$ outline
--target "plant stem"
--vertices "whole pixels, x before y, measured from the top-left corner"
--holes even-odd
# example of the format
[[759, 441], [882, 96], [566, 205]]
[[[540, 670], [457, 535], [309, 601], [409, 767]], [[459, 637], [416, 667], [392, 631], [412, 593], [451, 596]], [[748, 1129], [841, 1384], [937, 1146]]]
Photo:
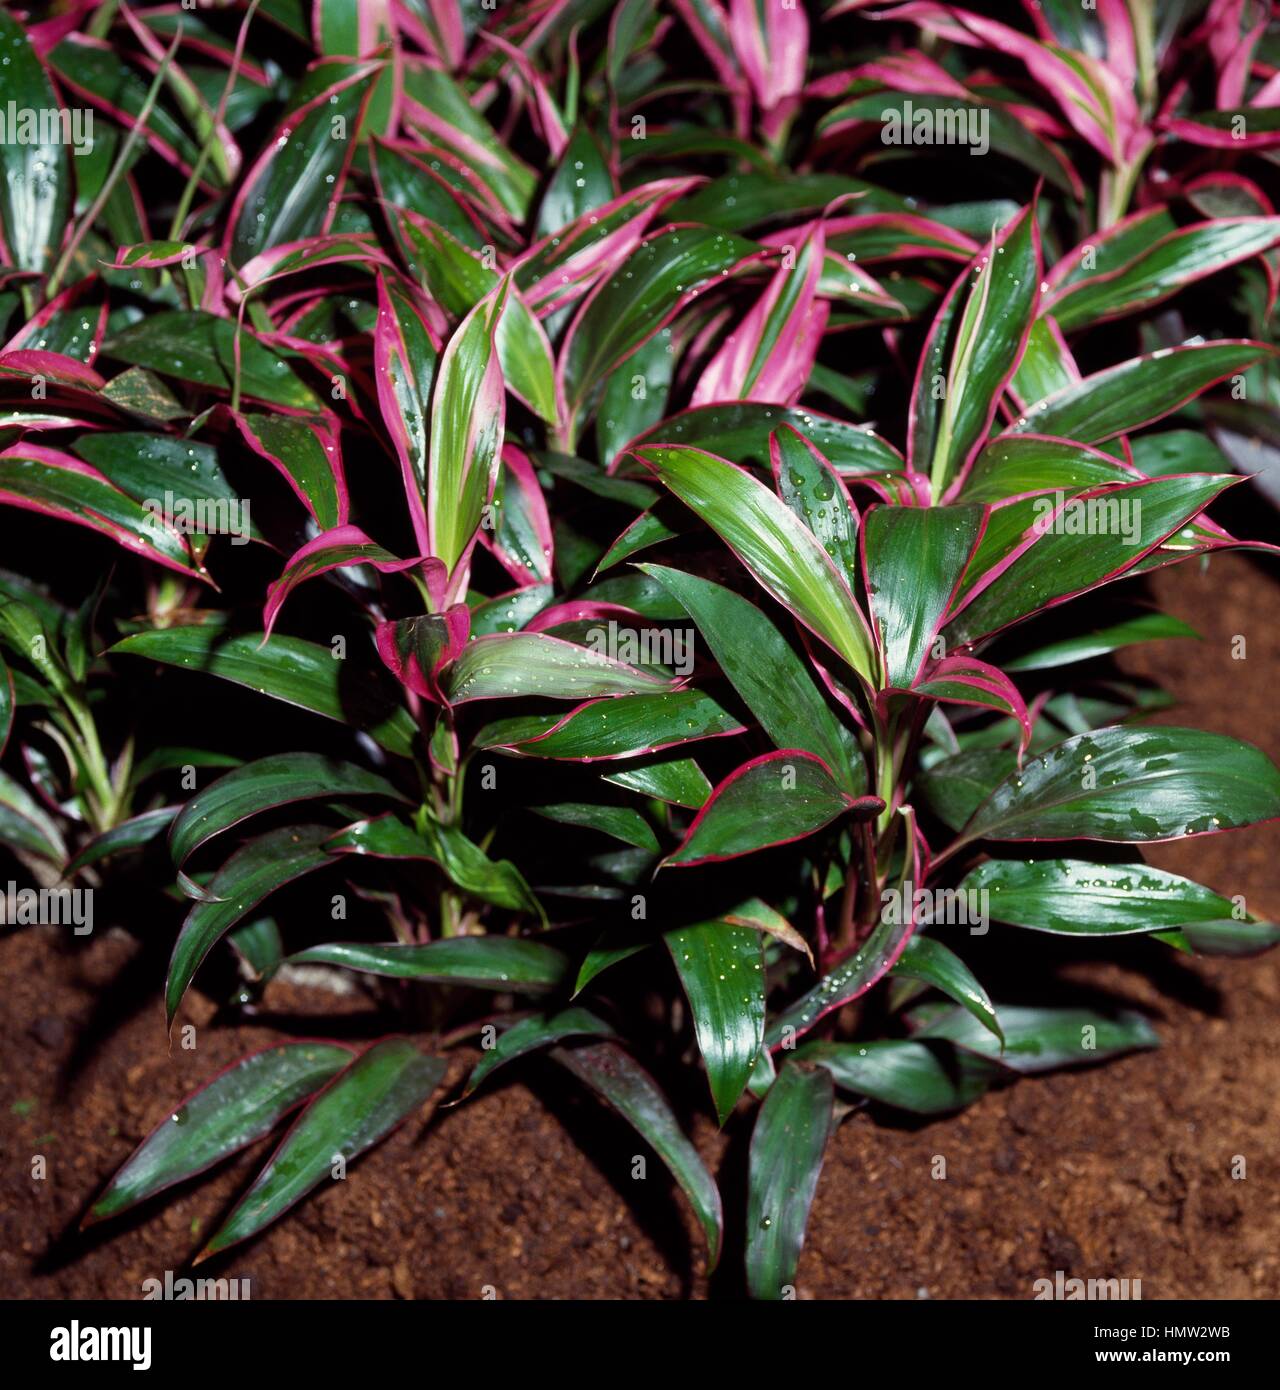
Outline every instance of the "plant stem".
[[235, 83], [241, 61], [249, 27], [261, 0], [251, 0], [240, 28], [232, 60], [216, 112], [214, 125], [202, 146], [172, 219], [168, 239], [175, 242], [181, 238], [199, 180], [217, 136], [218, 129], [223, 125], [226, 106]]

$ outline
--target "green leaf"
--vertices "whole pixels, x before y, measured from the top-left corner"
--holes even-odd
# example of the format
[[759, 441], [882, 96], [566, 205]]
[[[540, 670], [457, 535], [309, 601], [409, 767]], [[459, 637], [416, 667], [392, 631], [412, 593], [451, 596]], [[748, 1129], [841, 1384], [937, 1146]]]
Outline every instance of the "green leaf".
[[1147, 613], [1101, 629], [1066, 638], [1001, 662], [1001, 667], [1006, 671], [1044, 670], [1090, 659], [1145, 641], [1185, 637], [1199, 639], [1200, 633], [1176, 617], [1159, 613]]
[[983, 527], [983, 509], [973, 506], [945, 507], [899, 507], [877, 506], [866, 515], [864, 536], [868, 602], [880, 639], [886, 687], [909, 690], [916, 684], [933, 647], [966, 564]]
[[555, 805], [531, 806], [533, 812], [555, 822], [595, 829], [627, 844], [657, 854], [661, 850], [650, 824], [634, 808], [582, 803], [560, 803]]
[[1035, 313], [1041, 276], [1039, 243], [1034, 205], [1024, 210], [999, 236], [993, 238], [955, 286], [938, 315], [927, 341], [912, 403], [911, 458], [916, 469], [930, 474], [934, 499], [939, 501], [980, 445], [994, 417], [999, 398], [1017, 366]]
[[135, 634], [109, 648], [111, 654], [130, 654], [190, 670], [203, 671], [337, 721], [366, 730], [380, 744], [393, 753], [409, 756], [417, 740], [417, 728], [406, 710], [397, 706], [389, 685], [377, 670], [353, 674], [346, 662], [336, 661], [330, 648], [291, 637], [274, 636], [265, 644], [263, 634], [229, 635], [213, 625], [161, 629]]
[[88, 1212], [83, 1227], [120, 1214], [161, 1191], [205, 1171], [223, 1159], [266, 1136], [289, 1113], [353, 1061], [353, 1049], [337, 1043], [291, 1042], [273, 1046], [240, 1059], [167, 1114], [115, 1175]]
[[746, 402], [729, 402], [693, 408], [662, 421], [631, 442], [633, 447], [661, 443], [694, 445], [733, 463], [770, 468], [770, 439], [773, 433], [788, 425], [809, 440], [841, 475], [849, 476], [884, 473], [901, 474], [905, 464], [895, 449], [869, 429], [803, 409]]
[[423, 944], [328, 943], [308, 948], [289, 957], [286, 964], [327, 964], [374, 975], [432, 983], [460, 984], [506, 992], [538, 994], [553, 990], [567, 979], [568, 961], [558, 950], [533, 940], [490, 935], [445, 939]]
[[1067, 333], [1098, 321], [1113, 319], [1163, 300], [1187, 284], [1264, 251], [1280, 240], [1280, 217], [1249, 217], [1236, 219], [1222, 218], [1178, 230], [1149, 243], [1122, 268], [1078, 280], [1051, 297], [1045, 308]]
[[1088, 443], [1104, 442], [1165, 416], [1225, 377], [1242, 371], [1271, 352], [1265, 344], [1237, 341], [1225, 341], [1163, 349], [1107, 368], [1030, 406], [1005, 434], [1010, 435], [1027, 432]]
[[966, 1009], [1002, 1042], [1003, 1036], [996, 1012], [987, 993], [966, 965], [950, 949], [934, 938], [917, 934], [911, 938], [891, 973], [895, 976], [923, 982], [942, 992]]
[[[112, 358], [190, 383], [230, 392], [235, 378], [236, 346], [236, 322], [197, 310], [161, 310], [145, 316], [107, 340], [102, 351]], [[297, 376], [285, 360], [259, 340], [246, 328], [240, 334], [240, 378], [243, 395], [280, 406], [310, 411], [321, 409], [321, 399]]]
[[[1019, 518], [1030, 521], [1030, 544], [965, 605], [945, 629], [949, 645], [968, 645], [1061, 600], [1119, 578], [1159, 542], [1185, 525], [1237, 479], [1227, 476], [1194, 474], [1134, 484], [1087, 497], [1065, 500], [1058, 494], [1011, 504], [1001, 511], [1019, 510]], [[984, 540], [965, 580], [971, 586], [991, 557]]]
[[239, 418], [247, 443], [274, 465], [304, 501], [322, 531], [339, 526], [346, 521], [348, 499], [336, 445], [329, 436], [300, 419], [276, 414], [249, 413]]
[[66, 867], [64, 875], [68, 880], [81, 870], [113, 855], [138, 849], [151, 842], [168, 829], [181, 808], [173, 805], [141, 813], [99, 834], [83, 845]]
[[13, 676], [1, 653], [0, 655], [0, 757], [4, 752], [12, 729], [16, 708], [16, 701]]
[[673, 759], [643, 767], [612, 773], [604, 777], [604, 781], [666, 802], [696, 810], [703, 805], [711, 794], [712, 785], [693, 759]]
[[[1137, 480], [1131, 471], [1095, 449], [1061, 440], [1007, 434], [984, 448], [978, 456], [961, 492], [962, 501], [977, 503], [998, 503], [1022, 494], [1061, 490], [1073, 493], [1113, 483], [1129, 484]], [[1001, 513], [1010, 509], [1002, 508], [992, 513], [989, 529], [999, 521]], [[984, 536], [983, 550], [989, 542]]]
[[443, 826], [427, 815], [420, 815], [418, 827], [411, 826], [390, 814], [352, 824], [332, 838], [328, 846], [331, 852], [359, 854], [378, 858], [427, 859], [439, 865], [456, 886], [484, 902], [541, 917], [541, 908], [516, 866], [507, 860], [494, 861], [456, 826]]
[[[70, 119], [72, 112], [62, 110], [25, 29], [8, 13], [0, 13], [0, 46], [5, 56], [4, 92], [9, 112], [17, 112], [19, 122], [33, 118], [33, 139], [19, 139], [17, 131], [9, 130], [0, 148], [0, 227], [8, 253], [7, 264], [17, 271], [45, 272], [57, 251], [66, 228], [71, 185], [67, 144], [60, 138], [61, 125], [50, 131], [45, 115], [52, 112]], [[53, 141], [43, 138], [53, 133]]]
[[688, 1198], [706, 1236], [709, 1269], [713, 1270], [718, 1262], [723, 1238], [723, 1211], [718, 1187], [691, 1143], [683, 1133], [667, 1099], [650, 1075], [618, 1045], [608, 1041], [571, 1048], [555, 1048], [551, 1056], [613, 1107], [640, 1133], [664, 1162]]
[[1132, 1050], [1157, 1047], [1160, 1042], [1145, 1017], [1128, 1011], [1109, 1016], [1081, 1008], [1036, 1008], [999, 1006], [1004, 1036], [1004, 1048], [983, 1025], [964, 1009], [955, 1009], [933, 1020], [916, 1035], [917, 1040], [943, 1039], [1025, 1075], [1105, 1060]]
[[959, 831], [1005, 776], [1012, 773], [1017, 764], [1016, 752], [1010, 747], [975, 747], [939, 761], [927, 769], [917, 773], [913, 785], [913, 795], [918, 795], [935, 815], [951, 830]]
[[531, 696], [579, 700], [600, 696], [626, 695], [670, 689], [673, 682], [612, 659], [600, 651], [568, 642], [544, 633], [519, 632], [481, 637], [467, 644], [447, 672], [447, 691], [451, 704], [483, 699]]
[[22, 786], [0, 769], [0, 842], [23, 850], [46, 859], [57, 866], [63, 864], [68, 856], [56, 824]]
[[690, 615], [721, 669], [777, 747], [805, 749], [827, 762], [842, 787], [856, 795], [866, 789], [866, 770], [852, 738], [837, 719], [800, 658], [769, 617], [748, 600], [715, 582], [662, 566], [641, 564], [638, 568], [660, 582]]
[[823, 1162], [826, 1145], [834, 1125], [834, 1092], [831, 1074], [825, 1069], [807, 1069], [792, 1062], [780, 1070], [759, 1111], [750, 1144], [746, 1236], [746, 1268], [749, 1293], [757, 1299], [781, 1299], [785, 1288], [793, 1285], [810, 1209]]
[[535, 238], [548, 235], [565, 227], [579, 217], [608, 203], [614, 196], [613, 182], [608, 165], [595, 139], [584, 125], [579, 125], [573, 131], [541, 201], [535, 227]]
[[496, 345], [497, 326], [503, 312], [508, 283], [505, 279], [467, 315], [447, 344], [440, 359], [431, 409], [427, 509], [431, 554], [442, 560], [451, 573], [469, 551], [494, 486], [503, 432], [503, 380]]
[[765, 1012], [765, 982], [761, 934], [752, 928], [713, 921], [666, 932], [664, 938], [686, 993], [719, 1122], [722, 1127], [745, 1089], [762, 1044]]
[[225, 830], [262, 811], [304, 800], [367, 795], [403, 800], [396, 788], [384, 779], [356, 765], [314, 753], [296, 752], [266, 756], [224, 775], [186, 803], [170, 830], [169, 847], [173, 861], [179, 868], [200, 847]]
[[916, 868], [916, 817], [912, 807], [904, 806], [896, 811], [895, 822], [902, 834], [905, 849], [894, 890], [900, 911], [881, 911], [879, 923], [858, 949], [827, 972], [820, 982], [792, 1004], [769, 1025], [764, 1042], [771, 1051], [804, 1034], [827, 1014], [864, 994], [889, 972], [901, 955], [914, 930], [914, 901], [909, 886]]
[[160, 512], [147, 508], [86, 465], [47, 448], [31, 446], [19, 443], [0, 453], [0, 504], [10, 503], [98, 531], [130, 552], [188, 575], [198, 573], [186, 541], [177, 531], [169, 528]]
[[242, 184], [234, 206], [226, 253], [234, 266], [241, 267], [270, 248], [327, 233], [340, 197], [363, 106], [376, 74], [368, 70], [350, 72], [346, 63], [313, 70], [313, 75], [332, 70], [342, 79], [316, 93], [306, 84], [268, 147], [270, 154], [251, 171]]
[[569, 329], [561, 351], [560, 379], [570, 421], [580, 415], [594, 388], [670, 320], [679, 309], [712, 284], [720, 283], [724, 273], [759, 250], [754, 243], [701, 226], [669, 227], [642, 242], [626, 261], [626, 267], [601, 280], [597, 288], [584, 302]]
[[858, 515], [843, 484], [826, 459], [797, 431], [789, 427], [780, 427], [773, 437], [773, 469], [776, 487], [781, 498], [822, 544], [852, 591], [856, 586], [860, 572], [857, 535]]
[[[72, 443], [75, 454], [94, 466], [117, 487], [142, 504], [149, 499], [164, 500], [166, 490], [183, 499], [238, 503], [241, 497], [222, 472], [216, 449], [194, 440], [173, 438], [147, 431], [132, 431], [116, 433], [86, 433]], [[234, 511], [215, 507], [207, 520], [209, 531], [215, 531], [224, 514], [235, 516]], [[252, 536], [259, 533], [251, 524], [246, 528]]]
[[1153, 937], [1181, 949], [1210, 956], [1249, 957], [1267, 951], [1280, 943], [1280, 925], [1272, 923], [1229, 919], [1188, 923], [1173, 931], [1155, 933]]
[[839, 1088], [915, 1114], [942, 1115], [964, 1108], [980, 1097], [1001, 1073], [998, 1067], [970, 1053], [944, 1044], [892, 1039], [845, 1043], [817, 1042], [798, 1048], [795, 1058], [826, 1068]]
[[210, 881], [207, 890], [209, 900], [196, 903], [183, 923], [172, 953], [165, 990], [167, 1024], [171, 1025], [188, 987], [199, 966], [218, 940], [275, 890], [332, 862], [323, 845], [332, 832], [330, 826], [285, 826], [248, 841], [232, 855]]
[[864, 808], [835, 782], [823, 761], [801, 750], [783, 750], [749, 761], [720, 783], [691, 825], [681, 845], [663, 861], [663, 866], [689, 866], [727, 859], [798, 840], [823, 828], [851, 809], [880, 809], [884, 803], [869, 797]]
[[763, 587], [835, 651], [869, 684], [874, 684], [875, 656], [868, 627], [847, 585], [823, 547], [782, 501], [741, 468], [700, 450], [687, 447], [662, 448], [649, 446], [636, 456], [730, 546]]
[[1220, 734], [1191, 729], [1115, 726], [1072, 737], [1009, 775], [980, 806], [963, 830], [962, 840], [1089, 839], [1134, 842], [1169, 839], [1227, 829], [1280, 816], [1280, 770], [1254, 746]]
[[958, 891], [986, 894], [992, 918], [1035, 930], [1072, 935], [1109, 935], [1146, 932], [1232, 918], [1232, 902], [1188, 879], [1144, 864], [1099, 864], [1076, 859], [996, 860], [981, 864], [967, 875]]
[[520, 1057], [570, 1038], [583, 1036], [612, 1037], [615, 1031], [606, 1023], [581, 1006], [572, 1006], [551, 1016], [537, 1015], [522, 1019], [502, 1031], [493, 1045], [471, 1071], [460, 1099], [464, 1099], [497, 1069]]
[[243, 1198], [197, 1258], [201, 1260], [245, 1239], [271, 1223], [333, 1173], [335, 1158], [340, 1155], [348, 1163], [387, 1135], [423, 1104], [443, 1079], [448, 1065], [443, 1059], [424, 1055], [407, 1039], [393, 1039], [373, 1045], [344, 1071], [307, 1107]]
[[700, 739], [740, 732], [743, 727], [737, 718], [700, 691], [687, 689], [655, 695], [628, 695], [588, 702], [564, 716], [529, 716], [503, 720], [486, 726], [475, 736], [476, 747], [502, 747], [527, 756], [583, 761], [639, 756]]

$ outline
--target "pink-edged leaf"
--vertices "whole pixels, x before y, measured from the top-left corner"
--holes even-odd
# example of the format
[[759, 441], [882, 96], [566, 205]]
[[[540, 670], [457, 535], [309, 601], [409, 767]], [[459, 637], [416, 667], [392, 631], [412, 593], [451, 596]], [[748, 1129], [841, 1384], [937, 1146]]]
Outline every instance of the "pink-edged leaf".
[[563, 716], [523, 716], [495, 721], [476, 734], [475, 746], [500, 748], [521, 755], [587, 763], [642, 756], [703, 739], [721, 737], [745, 732], [742, 723], [708, 696], [696, 690], [686, 689], [669, 692], [588, 700]]
[[414, 293], [398, 281], [381, 273], [378, 277], [378, 317], [374, 337], [374, 362], [379, 406], [401, 466], [403, 482], [418, 546], [425, 553], [428, 548], [427, 502], [428, 492], [428, 408], [437, 367], [440, 346]]
[[874, 684], [875, 654], [870, 631], [847, 583], [820, 542], [777, 496], [743, 469], [704, 451], [685, 446], [646, 446], [633, 454], [727, 543], [763, 587], [836, 652], [869, 684]]
[[904, 806], [896, 810], [894, 822], [906, 848], [899, 875], [893, 885], [893, 895], [882, 910], [878, 925], [865, 942], [829, 971], [818, 984], [777, 1017], [766, 1031], [765, 1044], [771, 1051], [790, 1046], [829, 1013], [866, 993], [893, 968], [911, 938], [916, 925], [914, 889], [922, 884], [921, 840], [916, 828], [916, 817], [912, 807]]
[[1069, 124], [1113, 166], [1127, 159], [1143, 133], [1135, 99], [1121, 77], [1096, 60], [1076, 52], [1044, 44], [1004, 24], [963, 9], [926, 0], [913, 0], [872, 14], [870, 18], [918, 23], [921, 28], [960, 45], [992, 48], [1023, 63], [1031, 77], [1052, 95]]
[[803, 5], [782, 0], [729, 0], [729, 35], [738, 60], [750, 84], [757, 103], [763, 112], [771, 112], [785, 100], [797, 96], [803, 87], [809, 44], [808, 18]]
[[1031, 722], [1025, 702], [1009, 677], [997, 668], [966, 654], [946, 657], [930, 665], [914, 692], [937, 700], [971, 705], [998, 710], [1015, 718], [1021, 730], [1021, 750], [1025, 751], [1031, 739]]
[[681, 682], [652, 674], [606, 655], [603, 642], [583, 647], [543, 632], [495, 633], [470, 640], [458, 654], [444, 679], [451, 705], [457, 705], [474, 700], [531, 697], [576, 700], [674, 690]]
[[[1123, 576], [1154, 548], [1193, 519], [1224, 490], [1242, 480], [1232, 475], [1190, 474], [1095, 489], [1073, 496], [1060, 492], [1015, 500], [995, 509], [966, 579], [966, 589], [946, 630], [949, 645], [970, 645], [1028, 616]], [[986, 548], [986, 541], [1001, 536], [993, 551]]]
[[926, 508], [879, 506], [868, 511], [862, 531], [862, 553], [868, 599], [881, 656], [886, 689], [911, 690], [930, 657], [939, 658], [938, 635], [952, 607], [962, 577], [985, 528], [984, 508], [969, 505]]
[[372, 238], [345, 234], [319, 235], [274, 246], [246, 263], [228, 287], [228, 295], [237, 304], [248, 288], [257, 288], [290, 275], [334, 265], [364, 264], [391, 268], [391, 263]]
[[552, 578], [553, 544], [551, 524], [544, 495], [528, 456], [513, 445], [507, 443], [502, 452], [502, 464], [492, 504], [495, 519], [492, 531], [482, 526], [480, 540], [522, 588], [547, 582]]
[[664, 860], [662, 867], [686, 867], [711, 862], [718, 862], [806, 838], [846, 813], [867, 817], [884, 809], [884, 801], [874, 796], [854, 797], [840, 787], [824, 760], [802, 749], [788, 749], [762, 755], [742, 765], [719, 784], [697, 814], [679, 848]]
[[1016, 371], [1036, 314], [1041, 276], [1040, 242], [1033, 203], [1008, 224], [952, 287], [930, 330], [914, 386], [910, 412], [908, 467], [929, 474], [934, 498], [938, 500], [961, 484], [973, 457], [982, 446], [1007, 383]]
[[1240, 372], [1277, 350], [1264, 343], [1247, 340], [1219, 340], [1158, 350], [1102, 370], [1031, 405], [1000, 437], [1010, 437], [1026, 433], [1051, 436], [1088, 443], [1101, 443], [1164, 417], [1227, 377]]
[[292, 555], [280, 577], [269, 588], [263, 617], [264, 633], [269, 636], [283, 604], [292, 591], [302, 583], [335, 568], [367, 564], [383, 573], [396, 573], [421, 562], [417, 559], [401, 560], [370, 539], [358, 528], [348, 524], [327, 531], [303, 546]]
[[498, 324], [505, 308], [510, 280], [506, 278], [467, 315], [450, 339], [440, 359], [431, 408], [427, 509], [429, 553], [443, 561], [450, 573], [453, 595], [465, 591], [469, 556], [486, 506], [491, 500], [499, 462], [505, 414], [503, 379], [497, 344]]
[[442, 613], [380, 623], [376, 630], [376, 645], [383, 662], [402, 684], [413, 693], [438, 704], [446, 704], [446, 697], [439, 684], [440, 673], [460, 654], [467, 642], [471, 617], [465, 603], [456, 603]]
[[337, 418], [330, 415], [313, 418], [235, 412], [233, 417], [245, 441], [253, 451], [268, 461], [280, 472], [319, 525], [327, 530], [346, 524], [349, 510], [349, 500], [339, 440]]
[[530, 248], [513, 263], [514, 278], [530, 307], [543, 318], [575, 302], [601, 277], [611, 272], [638, 246], [647, 226], [661, 211], [703, 181], [695, 177], [679, 177], [644, 184], [579, 217]]
[[[355, 146], [358, 128], [378, 70], [373, 67], [337, 63], [317, 65], [302, 88], [310, 94], [291, 109], [251, 170], [245, 175], [228, 217], [224, 254], [238, 267], [276, 246], [326, 234], [332, 221]], [[331, 71], [336, 80], [321, 89], [317, 76]], [[346, 138], [334, 138], [338, 129]]]
[[22, 441], [0, 452], [0, 502], [81, 525], [107, 536], [132, 553], [190, 577], [208, 578], [197, 566], [185, 538], [167, 524], [159, 502], [149, 508], [115, 486], [99, 470], [61, 451]]
[[1052, 314], [1062, 329], [1068, 332], [1093, 323], [1111, 320], [1158, 303], [1200, 279], [1266, 251], [1280, 242], [1280, 217], [1249, 217], [1229, 219], [1223, 218], [1179, 228], [1146, 248], [1125, 266], [1096, 277], [1079, 280], [1048, 297], [1043, 311]]
[[816, 295], [824, 265], [825, 251], [821, 224], [814, 225], [798, 252], [789, 251], [768, 286], [707, 367], [693, 393], [691, 405], [695, 407], [717, 401], [751, 400], [790, 406], [807, 385], [826, 324], [828, 308]]

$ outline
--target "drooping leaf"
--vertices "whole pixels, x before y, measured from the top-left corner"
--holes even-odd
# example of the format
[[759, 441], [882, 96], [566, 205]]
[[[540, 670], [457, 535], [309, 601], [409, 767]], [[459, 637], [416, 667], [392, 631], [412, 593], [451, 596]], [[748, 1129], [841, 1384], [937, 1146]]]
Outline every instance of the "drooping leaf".
[[318, 825], [285, 826], [250, 840], [237, 850], [214, 876], [207, 887], [208, 899], [195, 904], [187, 915], [174, 946], [166, 983], [166, 1017], [170, 1027], [194, 974], [217, 941], [276, 889], [332, 862], [323, 845], [332, 832], [331, 828]]
[[198, 1256], [201, 1260], [247, 1238], [275, 1220], [333, 1173], [336, 1155], [348, 1163], [404, 1122], [430, 1095], [443, 1079], [447, 1065], [444, 1059], [423, 1055], [408, 1039], [393, 1039], [375, 1044], [336, 1077], [300, 1115], [253, 1184]]
[[704, 1062], [719, 1123], [723, 1126], [745, 1088], [762, 1044], [765, 1012], [765, 983], [761, 934], [751, 928], [715, 921], [665, 932], [665, 940], [685, 991]]
[[325, 1085], [353, 1060], [354, 1050], [341, 1043], [285, 1042], [246, 1056], [215, 1077], [167, 1114], [114, 1176], [89, 1211], [82, 1225], [88, 1226], [124, 1212], [157, 1193], [206, 1170], [223, 1159], [264, 1137], [291, 1111]]
[[186, 802], [169, 832], [169, 852], [179, 869], [196, 850], [220, 833], [265, 810], [305, 800], [368, 795], [403, 800], [391, 783], [359, 766], [316, 753], [296, 752], [265, 756], [224, 775]]
[[810, 1069], [792, 1062], [780, 1070], [758, 1114], [750, 1146], [746, 1232], [746, 1265], [748, 1290], [755, 1299], [779, 1299], [793, 1283], [810, 1210], [833, 1122], [834, 1092], [831, 1074], [823, 1068]]
[[941, 1039], [1023, 1074], [1033, 1074], [1068, 1066], [1089, 1064], [1135, 1050], [1159, 1046], [1158, 1038], [1145, 1018], [1130, 1011], [1111, 1016], [1086, 1009], [1013, 1007], [1002, 1004], [999, 1009], [1004, 1036], [1004, 1047], [970, 1012], [958, 1008], [931, 1020], [916, 1036], [917, 1040]]
[[927, 1043], [914, 1040], [883, 1039], [849, 1043], [821, 1042], [807, 1044], [796, 1051], [796, 1057], [829, 1070], [838, 1088], [919, 1115], [942, 1115], [962, 1109], [980, 1097], [1002, 1073], [999, 1067], [966, 1051], [941, 1043]]
[[1027, 762], [995, 788], [963, 829], [964, 840], [1091, 839], [1124, 842], [1162, 840], [1223, 830], [1280, 816], [1280, 770], [1254, 746], [1223, 735], [1192, 729], [1114, 726], [1075, 736]]
[[[162, 310], [145, 316], [107, 340], [102, 352], [123, 362], [184, 381], [229, 392], [236, 377], [236, 323], [199, 310]], [[321, 409], [321, 400], [284, 360], [246, 328], [239, 335], [240, 382], [244, 395], [278, 406], [313, 412]]]
[[958, 891], [986, 896], [992, 918], [1035, 930], [1072, 935], [1108, 935], [1145, 932], [1229, 919], [1234, 915], [1233, 902], [1181, 876], [1140, 863], [1101, 864], [1075, 859], [1014, 860], [994, 859], [979, 865], [966, 876]]
[[481, 901], [541, 917], [541, 907], [516, 866], [508, 860], [493, 860], [457, 827], [443, 825], [428, 817], [420, 817], [417, 826], [410, 826], [396, 816], [389, 814], [352, 824], [329, 840], [326, 848], [332, 853], [362, 855], [378, 858], [428, 860], [440, 866], [455, 885]]
[[683, 1133], [667, 1099], [652, 1078], [618, 1045], [608, 1041], [570, 1048], [556, 1048], [550, 1055], [580, 1080], [596, 1091], [639, 1132], [665, 1163], [688, 1198], [706, 1236], [709, 1268], [713, 1270], [718, 1261], [723, 1237], [723, 1215], [719, 1189], [692, 1144]]
[[273, 636], [265, 646], [263, 634], [230, 635], [216, 626], [178, 626], [134, 634], [109, 649], [112, 654], [129, 654], [190, 670], [203, 671], [337, 721], [365, 730], [387, 750], [407, 756], [414, 744], [418, 733], [406, 710], [397, 706], [389, 689], [368, 670], [356, 676], [325, 647], [293, 637]]
[[614, 1028], [581, 1006], [572, 1006], [553, 1015], [536, 1015], [521, 1019], [502, 1031], [493, 1045], [471, 1071], [460, 1099], [464, 1099], [499, 1068], [520, 1057], [571, 1038], [589, 1036], [614, 1037]]
[[489, 935], [441, 940], [421, 945], [401, 944], [329, 943], [305, 949], [287, 958], [292, 964], [327, 964], [370, 974], [429, 983], [451, 983], [508, 992], [539, 994], [552, 990], [565, 981], [569, 963], [560, 952], [537, 941]]
[[1003, 1037], [997, 1013], [987, 993], [963, 961], [949, 948], [935, 938], [918, 934], [911, 938], [891, 973], [895, 976], [923, 982], [941, 991], [970, 1012], [1002, 1042]]

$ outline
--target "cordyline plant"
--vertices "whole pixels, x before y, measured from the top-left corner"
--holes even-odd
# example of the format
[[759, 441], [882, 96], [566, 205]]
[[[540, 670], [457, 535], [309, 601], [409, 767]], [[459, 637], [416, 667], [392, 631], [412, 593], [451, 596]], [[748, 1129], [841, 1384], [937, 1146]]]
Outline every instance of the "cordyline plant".
[[[228, 944], [240, 963], [228, 1007], [253, 1010], [272, 975], [306, 963], [364, 975], [389, 1034], [368, 1044], [288, 1038], [242, 1059], [172, 1106], [87, 1212], [101, 1222], [281, 1130], [256, 1179], [198, 1257], [250, 1238], [443, 1090], [453, 1049], [481, 1046], [455, 1102], [515, 1060], [540, 1051], [619, 1110], [673, 1173], [719, 1259], [725, 1223], [717, 1184], [686, 1132], [687, 1018], [718, 1122], [752, 1125], [742, 1235], [749, 1292], [773, 1298], [791, 1286], [827, 1138], [839, 1117], [866, 1100], [925, 1116], [953, 1111], [1022, 1074], [1102, 1059], [1157, 1041], [1137, 1014], [996, 1005], [961, 956], [988, 921], [1071, 937], [1142, 933], [1179, 951], [1249, 955], [1280, 936], [1233, 896], [1143, 864], [1137, 845], [1236, 828], [1280, 815], [1280, 773], [1259, 749], [1218, 734], [1136, 723], [1161, 694], [1107, 674], [1109, 652], [1191, 630], [1154, 610], [1060, 605], [1124, 578], [1242, 544], [1208, 516], [1247, 437], [1271, 450], [1280, 398], [1271, 338], [1280, 226], [1264, 191], [1280, 96], [1265, 6], [1031, 5], [1022, 27], [941, 4], [834, 5], [821, 15], [775, 0], [562, 0], [488, 8], [451, 0], [256, 0], [213, 7], [71, 3], [47, 19], [0, 18], [9, 110], [34, 114], [1, 145], [0, 500], [115, 541], [88, 540], [89, 585], [45, 519], [22, 572], [0, 571], [0, 840], [42, 886], [127, 891], [175, 935], [163, 994], [170, 1031], [196, 976], [216, 996]], [[217, 679], [304, 712], [258, 728]]]

